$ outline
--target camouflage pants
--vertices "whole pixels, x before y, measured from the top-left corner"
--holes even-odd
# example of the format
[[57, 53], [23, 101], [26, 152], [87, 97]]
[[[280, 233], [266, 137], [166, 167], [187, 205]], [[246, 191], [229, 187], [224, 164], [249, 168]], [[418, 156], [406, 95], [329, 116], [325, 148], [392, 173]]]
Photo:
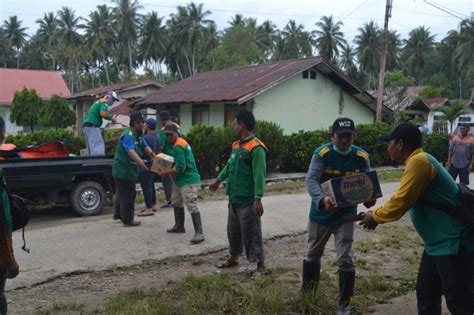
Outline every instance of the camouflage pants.
[[197, 205], [197, 197], [198, 185], [186, 185], [180, 188], [173, 182], [173, 187], [172, 191], [171, 200], [173, 207], [182, 207], [186, 206], [190, 214], [199, 213], [199, 209]]

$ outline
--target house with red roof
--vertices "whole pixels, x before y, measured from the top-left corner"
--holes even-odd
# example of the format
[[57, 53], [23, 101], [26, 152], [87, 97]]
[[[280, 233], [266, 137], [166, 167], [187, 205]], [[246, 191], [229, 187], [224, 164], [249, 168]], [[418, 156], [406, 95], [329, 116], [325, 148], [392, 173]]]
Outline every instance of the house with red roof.
[[15, 92], [27, 87], [29, 89], [35, 89], [38, 95], [44, 100], [49, 100], [54, 94], [63, 97], [68, 97], [70, 92], [64, 80], [59, 72], [52, 71], [36, 70], [16, 69], [0, 68], [0, 115], [4, 118], [6, 126], [6, 134], [14, 134], [23, 130], [23, 127], [18, 126], [10, 121], [11, 107]]

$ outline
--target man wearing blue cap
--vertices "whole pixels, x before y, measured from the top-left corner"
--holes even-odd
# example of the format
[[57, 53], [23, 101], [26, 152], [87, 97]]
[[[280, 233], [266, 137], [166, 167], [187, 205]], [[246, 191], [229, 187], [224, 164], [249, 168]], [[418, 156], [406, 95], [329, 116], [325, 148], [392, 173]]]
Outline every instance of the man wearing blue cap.
[[115, 121], [108, 111], [108, 107], [112, 105], [114, 102], [119, 100], [116, 92], [112, 91], [108, 91], [105, 95], [94, 103], [87, 112], [83, 125], [83, 129], [88, 156], [98, 156], [105, 155], [105, 146], [100, 127], [103, 123], [103, 119], [115, 122]]
[[[156, 201], [155, 178], [155, 173], [149, 170], [153, 162], [149, 155], [145, 154], [141, 157], [146, 161], [146, 163], [148, 170], [143, 169], [140, 171], [139, 178], [143, 193], [145, 201], [146, 208], [137, 215], [139, 216], [149, 216], [153, 215], [156, 210]], [[155, 132], [157, 125], [157, 121], [152, 118], [148, 118], [145, 122], [144, 126], [145, 134], [144, 138], [146, 142], [154, 153], [157, 154], [160, 150], [160, 146], [159, 139]]]

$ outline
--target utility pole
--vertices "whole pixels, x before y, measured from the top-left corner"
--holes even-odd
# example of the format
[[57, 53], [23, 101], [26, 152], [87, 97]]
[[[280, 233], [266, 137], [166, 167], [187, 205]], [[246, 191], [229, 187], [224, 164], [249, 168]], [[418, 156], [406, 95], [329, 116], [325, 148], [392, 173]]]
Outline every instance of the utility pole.
[[377, 96], [376, 115], [376, 122], [382, 122], [382, 109], [383, 99], [384, 83], [385, 67], [387, 50], [388, 42], [388, 22], [391, 15], [392, 4], [392, 0], [386, 0], [385, 17], [384, 24], [382, 48], [380, 64], [379, 83]]

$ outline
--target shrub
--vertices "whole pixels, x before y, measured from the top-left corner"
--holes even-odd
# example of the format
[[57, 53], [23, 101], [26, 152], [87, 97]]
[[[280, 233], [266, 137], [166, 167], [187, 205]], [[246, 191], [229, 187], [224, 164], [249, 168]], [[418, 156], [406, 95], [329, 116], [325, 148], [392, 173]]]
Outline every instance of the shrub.
[[282, 171], [287, 172], [306, 172], [310, 163], [313, 151], [319, 146], [330, 141], [330, 136], [327, 130], [321, 130], [317, 131], [301, 131], [285, 136], [285, 140], [283, 148], [282, 157], [283, 162]]
[[191, 146], [193, 151], [197, 166], [201, 176], [204, 178], [215, 178], [220, 170], [225, 166], [230, 153], [232, 140], [231, 129], [204, 125], [197, 125], [192, 127], [186, 136], [184, 136]]
[[121, 135], [124, 130], [125, 129], [106, 129], [103, 133], [104, 140], [105, 146], [105, 151], [106, 155], [114, 155], [115, 153], [116, 147], [119, 141]]
[[369, 153], [370, 157], [370, 162], [372, 167], [387, 165], [390, 165], [390, 161], [389, 157], [387, 153], [387, 143], [376, 140], [380, 136], [389, 133], [392, 129], [391, 125], [384, 123], [375, 123], [371, 124], [362, 124], [356, 125], [356, 131], [357, 133], [354, 142], [354, 144], [360, 147]]
[[5, 142], [15, 144], [19, 148], [21, 148], [32, 145], [37, 145], [47, 143], [55, 140], [62, 141], [65, 145], [71, 154], [79, 155], [80, 149], [85, 148], [85, 145], [83, 136], [75, 136], [73, 131], [65, 129], [52, 129], [48, 130], [37, 131], [28, 133], [20, 133], [16, 135], [11, 135], [7, 136]]
[[282, 159], [283, 151], [285, 140], [283, 133], [283, 129], [277, 124], [273, 122], [263, 121], [257, 121], [255, 129], [255, 133], [258, 138], [265, 144], [268, 149], [267, 158], [267, 172], [273, 172], [277, 170], [281, 167], [282, 163]]
[[424, 142], [423, 146], [425, 151], [433, 155], [438, 161], [443, 162], [447, 161], [449, 145], [449, 135], [440, 133], [433, 133], [428, 135], [425, 135], [423, 140]]

